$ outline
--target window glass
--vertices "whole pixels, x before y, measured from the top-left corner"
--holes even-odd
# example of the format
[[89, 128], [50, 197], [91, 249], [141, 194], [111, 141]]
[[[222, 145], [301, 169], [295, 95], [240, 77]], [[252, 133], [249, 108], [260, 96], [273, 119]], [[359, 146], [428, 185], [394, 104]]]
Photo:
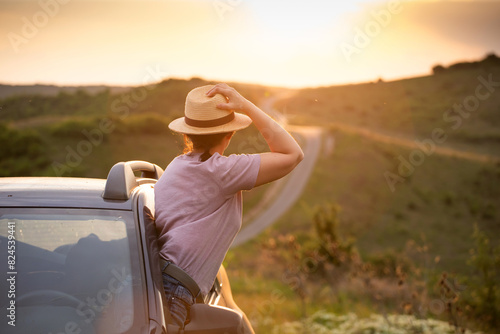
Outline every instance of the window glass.
[[87, 333], [119, 333], [134, 332], [133, 326], [142, 310], [141, 287], [141, 271], [139, 267], [138, 252], [134, 224], [131, 213], [111, 210], [68, 209], [2, 209], [0, 216], [0, 265], [7, 277], [0, 282], [2, 294], [0, 298], [3, 310], [7, 310], [7, 320], [11, 312], [15, 314], [16, 332], [22, 328], [27, 332], [38, 331], [48, 333], [72, 332]]

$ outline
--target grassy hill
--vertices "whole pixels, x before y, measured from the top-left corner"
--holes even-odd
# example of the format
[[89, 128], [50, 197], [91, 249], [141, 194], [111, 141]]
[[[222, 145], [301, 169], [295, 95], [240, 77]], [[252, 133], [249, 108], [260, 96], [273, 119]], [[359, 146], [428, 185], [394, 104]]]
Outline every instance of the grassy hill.
[[279, 100], [276, 104], [277, 108], [286, 112], [296, 123], [321, 125], [328, 124], [357, 126], [394, 136], [420, 140], [432, 137], [432, 130], [439, 128], [443, 129], [448, 138], [444, 144], [468, 149], [472, 151], [500, 155], [500, 113], [498, 109], [500, 102], [500, 61], [492, 61], [490, 56], [474, 66], [470, 65], [463, 68], [457, 64], [430, 76], [387, 82], [381, 82], [300, 90], [289, 98]]
[[119, 93], [129, 91], [132, 87], [120, 86], [106, 86], [102, 85], [82, 86], [62, 86], [38, 84], [34, 85], [14, 85], [0, 84], [0, 99], [2, 99], [13, 96], [26, 95], [46, 95], [53, 96], [59, 94], [60, 92], [71, 93], [78, 91], [84, 91], [90, 94], [95, 94], [102, 91], [107, 90], [111, 91], [113, 93]]
[[[169, 79], [154, 85], [133, 88], [126, 92], [117, 94], [107, 89], [92, 94], [83, 89], [70, 93], [63, 90], [55, 95], [33, 94], [11, 96], [0, 100], [0, 118], [5, 129], [3, 133], [7, 146], [17, 146], [15, 152], [4, 147], [0, 152], [1, 161], [0, 168], [2, 176], [28, 175], [105, 177], [111, 166], [117, 161], [138, 158], [152, 160], [163, 166], [179, 153], [180, 144], [175, 142], [181, 137], [173, 137], [167, 126], [171, 120], [183, 114], [185, 95], [195, 87], [210, 83], [201, 79], [194, 78], [190, 80]], [[254, 101], [258, 101], [267, 94], [271, 94], [273, 89], [253, 85], [235, 84], [237, 88]], [[32, 146], [31, 156], [41, 161], [30, 168], [25, 168], [23, 162], [27, 157], [28, 146]], [[14, 142], [22, 137], [25, 142], [22, 147]], [[158, 145], [163, 146], [161, 151], [157, 151]], [[151, 151], [158, 153], [150, 155]]]
[[[354, 311], [359, 314], [398, 312], [437, 317], [462, 325], [487, 327], [499, 321], [500, 297], [498, 286], [491, 288], [488, 320], [472, 312], [466, 315], [465, 309], [479, 308], [476, 297], [486, 290], [484, 278], [500, 281], [499, 263], [500, 205], [500, 65], [488, 61], [487, 67], [480, 61], [474, 66], [452, 66], [431, 76], [394, 81], [298, 90], [276, 101], [275, 107], [287, 115], [292, 123], [319, 126], [325, 129], [325, 141], [334, 146], [333, 153], [325, 149], [302, 198], [293, 209], [282, 217], [274, 227], [244, 247], [230, 251], [229, 267], [238, 287], [236, 298], [245, 302], [245, 310], [255, 310], [262, 328], [270, 331], [269, 323], [276, 319], [296, 317], [322, 309], [338, 312]], [[338, 265], [328, 273], [310, 272], [305, 263], [318, 263], [306, 244], [319, 237], [314, 230], [314, 216], [318, 205], [333, 203], [339, 205], [338, 226], [339, 240], [352, 238], [364, 266], [385, 275], [359, 273]], [[468, 286], [462, 291], [455, 290], [457, 299], [441, 308], [434, 306], [443, 304], [442, 275], [460, 285]], [[490, 247], [480, 269], [477, 264], [478, 238], [474, 238], [474, 225], [479, 228], [489, 240]], [[265, 248], [291, 236], [300, 241], [298, 246], [292, 242], [280, 245], [288, 250], [268, 252]], [[290, 253], [295, 254], [296, 260], [284, 265]], [[306, 305], [302, 308], [296, 308], [301, 301]]]
[[[434, 317], [473, 327], [495, 328], [494, 323], [500, 320], [500, 291], [495, 282], [500, 281], [498, 239], [500, 232], [500, 67], [493, 56], [465, 66], [434, 67], [434, 75], [395, 81], [294, 90], [234, 83], [241, 93], [258, 104], [273, 96], [276, 108], [287, 115], [290, 123], [323, 127], [324, 147], [310, 181], [297, 205], [258, 238], [230, 251], [226, 261], [236, 300], [261, 332], [269, 332], [277, 323], [299, 319], [318, 310], [341, 313], [354, 312], [361, 316], [377, 313], [410, 313], [420, 317]], [[169, 121], [182, 114], [185, 96], [190, 89], [209, 82], [195, 78], [190, 80], [169, 79], [155, 85], [118, 93], [107, 90], [92, 93], [80, 90], [49, 95], [32, 94], [11, 96], [0, 100], [0, 137], [3, 144], [0, 150], [0, 175], [50, 175], [104, 177], [116, 161], [143, 159], [165, 166], [181, 151], [180, 137], [172, 135], [167, 127]], [[251, 128], [235, 135], [229, 151], [254, 151], [247, 138], [263, 139]], [[260, 201], [266, 187], [246, 193], [246, 211]], [[318, 232], [318, 220], [321, 216], [327, 226]], [[335, 241], [328, 245], [320, 242], [325, 235]], [[445, 286], [451, 286], [451, 297]]]

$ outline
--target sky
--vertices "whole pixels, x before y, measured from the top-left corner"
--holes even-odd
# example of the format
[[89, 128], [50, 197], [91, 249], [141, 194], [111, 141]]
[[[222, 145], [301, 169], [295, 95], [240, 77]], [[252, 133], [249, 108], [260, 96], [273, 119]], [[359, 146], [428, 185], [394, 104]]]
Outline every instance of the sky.
[[0, 0], [0, 83], [25, 84], [88, 85], [92, 84], [135, 85], [157, 82], [163, 79], [200, 77], [208, 80], [252, 83], [299, 88], [374, 81], [380, 79], [389, 80], [430, 74], [432, 66], [438, 64], [447, 65], [460, 61], [479, 60], [492, 51], [500, 56], [500, 1], [467, 1], [353, 0], [347, 1], [319, 0], [109, 0]]

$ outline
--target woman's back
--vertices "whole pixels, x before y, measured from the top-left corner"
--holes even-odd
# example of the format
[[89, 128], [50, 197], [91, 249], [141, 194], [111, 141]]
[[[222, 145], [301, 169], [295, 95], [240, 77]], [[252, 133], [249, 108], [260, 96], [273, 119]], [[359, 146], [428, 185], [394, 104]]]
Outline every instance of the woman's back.
[[155, 187], [155, 202], [163, 204], [156, 207], [156, 220], [162, 257], [176, 264], [185, 270], [199, 285], [204, 294], [208, 292], [227, 251], [240, 228], [242, 211], [241, 190], [249, 190], [255, 185], [260, 163], [260, 155], [232, 155], [225, 157], [216, 153], [206, 161], [200, 162], [197, 152], [180, 156], [173, 160]]

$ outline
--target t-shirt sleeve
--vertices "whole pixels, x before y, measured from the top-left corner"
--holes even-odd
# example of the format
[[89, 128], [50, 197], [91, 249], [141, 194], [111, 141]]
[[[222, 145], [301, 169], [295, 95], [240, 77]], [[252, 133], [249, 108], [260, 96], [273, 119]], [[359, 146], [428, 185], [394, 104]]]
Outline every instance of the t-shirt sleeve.
[[238, 155], [234, 154], [227, 157], [220, 157], [223, 162], [219, 170], [222, 184], [223, 184], [227, 194], [230, 195], [242, 190], [251, 190], [255, 185], [260, 167], [260, 154], [240, 154]]

